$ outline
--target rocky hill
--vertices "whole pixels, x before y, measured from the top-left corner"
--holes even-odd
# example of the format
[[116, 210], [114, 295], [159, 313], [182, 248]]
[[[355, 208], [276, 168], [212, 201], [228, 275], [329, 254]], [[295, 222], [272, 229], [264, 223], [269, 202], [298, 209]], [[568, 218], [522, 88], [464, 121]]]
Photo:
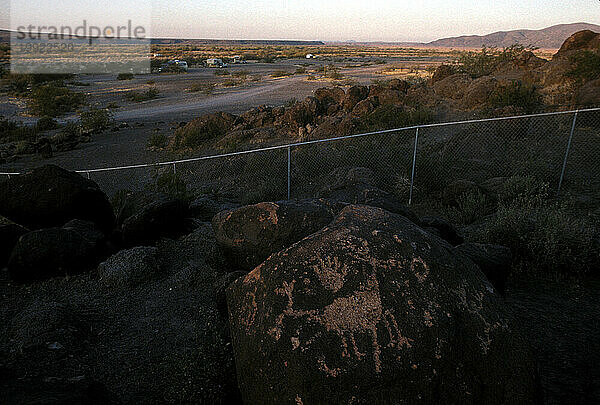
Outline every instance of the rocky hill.
[[469, 48], [494, 47], [507, 47], [517, 43], [525, 45], [530, 45], [545, 49], [558, 49], [568, 37], [581, 30], [588, 30], [600, 32], [600, 26], [594, 24], [582, 23], [574, 23], [572, 24], [561, 24], [539, 30], [523, 30], [503, 31], [497, 32], [482, 36], [474, 35], [440, 39], [429, 43], [426, 45], [437, 47]]

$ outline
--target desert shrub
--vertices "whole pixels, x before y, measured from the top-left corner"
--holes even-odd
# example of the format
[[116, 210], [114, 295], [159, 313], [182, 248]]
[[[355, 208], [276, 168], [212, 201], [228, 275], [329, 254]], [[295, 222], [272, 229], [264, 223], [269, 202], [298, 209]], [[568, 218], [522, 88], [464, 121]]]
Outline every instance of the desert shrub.
[[466, 73], [475, 78], [490, 75], [499, 64], [508, 62], [513, 60], [524, 51], [535, 49], [532, 47], [525, 47], [519, 44], [514, 45], [501, 49], [483, 47], [480, 52], [463, 52], [457, 60], [457, 67], [459, 71]]
[[245, 80], [249, 73], [247, 70], [240, 70], [238, 71], [233, 72], [230, 74], [234, 77], [237, 77]]
[[69, 121], [63, 127], [60, 133], [61, 134], [57, 134], [57, 139], [60, 138], [65, 139], [78, 137], [81, 133], [81, 126], [79, 122]]
[[282, 70], [275, 70], [277, 71], [273, 71], [270, 75], [274, 78], [287, 77], [293, 75], [293, 73]]
[[31, 91], [28, 102], [29, 107], [34, 114], [40, 116], [56, 117], [72, 111], [83, 104], [85, 100], [84, 94], [73, 91], [59, 84], [53, 83], [38, 86]]
[[344, 75], [336, 70], [332, 71], [330, 71], [327, 73], [327, 77], [334, 80], [342, 80], [344, 77]]
[[522, 271], [550, 274], [583, 274], [598, 269], [597, 259], [599, 252], [595, 239], [597, 230], [589, 220], [575, 216], [571, 213], [566, 205], [554, 202], [542, 201], [536, 198], [519, 197], [507, 204], [501, 204], [495, 217], [485, 225], [483, 229], [479, 231], [478, 239], [486, 242], [501, 244], [511, 248], [518, 269]]
[[12, 121], [10, 121], [5, 118], [0, 116], [0, 142], [23, 141], [35, 141], [38, 131], [36, 127], [29, 126], [19, 123]]
[[598, 53], [587, 50], [579, 51], [570, 57], [572, 69], [566, 74], [581, 82], [593, 80], [600, 78], [600, 54]]
[[193, 121], [184, 126], [177, 129], [174, 134], [172, 147], [176, 150], [181, 149], [195, 149], [203, 145], [203, 142], [221, 137], [227, 133], [227, 129], [218, 122], [212, 119], [209, 119], [203, 122], [197, 123]]
[[134, 78], [134, 74], [132, 73], [119, 73], [117, 76], [117, 80], [130, 80]]
[[226, 79], [228, 80], [224, 80], [221, 84], [225, 87], [234, 87], [241, 83], [240, 82], [236, 80], [230, 79]]
[[79, 116], [82, 129], [88, 131], [99, 131], [104, 130], [108, 128], [112, 122], [113, 117], [111, 112], [107, 109], [101, 109], [93, 107], [88, 110], [80, 113]]
[[216, 69], [214, 73], [215, 76], [226, 76], [230, 75], [230, 72], [228, 70], [222, 69]]
[[479, 190], [462, 194], [457, 200], [457, 206], [448, 208], [447, 211], [447, 216], [453, 223], [467, 224], [471, 224], [484, 217], [494, 212], [496, 208], [495, 202]]
[[506, 181], [502, 186], [498, 194], [498, 199], [501, 204], [509, 204], [516, 200], [523, 199], [530, 201], [537, 201], [537, 203], [541, 205], [543, 201], [549, 199], [549, 184], [545, 182], [541, 182], [532, 176], [513, 176]]
[[215, 84], [213, 83], [195, 82], [197, 83], [192, 84], [192, 85], [189, 90], [191, 92], [199, 92], [206, 95], [210, 95], [214, 93], [215, 88]]
[[154, 87], [152, 87], [142, 92], [134, 91], [129, 92], [124, 96], [126, 100], [133, 102], [141, 102], [151, 100], [157, 98], [159, 94], [159, 90]]
[[157, 170], [153, 177], [153, 182], [146, 187], [151, 191], [161, 193], [162, 193], [174, 198], [189, 199], [190, 195], [187, 189], [187, 185], [182, 176], [178, 173], [174, 172], [170, 168], [163, 170]]
[[432, 121], [433, 113], [428, 109], [423, 107], [412, 109], [407, 109], [403, 107], [389, 104], [377, 107], [373, 112], [362, 118], [361, 124], [359, 125], [360, 129], [365, 131], [378, 130], [397, 128], [421, 124], [425, 124]]
[[517, 81], [513, 81], [507, 85], [499, 86], [490, 96], [490, 104], [496, 108], [511, 106], [517, 107], [527, 113], [532, 113], [539, 109], [542, 105], [542, 96], [538, 93], [537, 89], [534, 85]]
[[38, 131], [42, 131], [53, 130], [59, 127], [57, 121], [50, 117], [43, 117], [39, 119], [38, 120], [36, 124], [36, 128]]
[[31, 91], [31, 90], [37, 86], [53, 82], [61, 83], [65, 80], [71, 79], [74, 75], [70, 74], [13, 74], [9, 73], [4, 75], [1, 82], [3, 88], [10, 94], [16, 96], [27, 96]]
[[298, 67], [295, 72], [295, 74], [302, 74], [306, 73], [306, 68], [304, 67]]
[[152, 134], [148, 142], [148, 147], [153, 148], [162, 149], [166, 147], [168, 139], [166, 135], [161, 133], [156, 133]]

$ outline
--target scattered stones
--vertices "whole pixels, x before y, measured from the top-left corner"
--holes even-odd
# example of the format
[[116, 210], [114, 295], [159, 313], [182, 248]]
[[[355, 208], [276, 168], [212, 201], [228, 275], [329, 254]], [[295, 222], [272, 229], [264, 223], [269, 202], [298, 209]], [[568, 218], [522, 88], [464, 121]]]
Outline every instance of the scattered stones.
[[137, 247], [127, 250], [123, 250], [117, 253], [98, 266], [98, 273], [101, 283], [108, 287], [118, 288], [135, 287], [154, 278], [160, 271], [157, 255], [158, 249], [154, 247]]

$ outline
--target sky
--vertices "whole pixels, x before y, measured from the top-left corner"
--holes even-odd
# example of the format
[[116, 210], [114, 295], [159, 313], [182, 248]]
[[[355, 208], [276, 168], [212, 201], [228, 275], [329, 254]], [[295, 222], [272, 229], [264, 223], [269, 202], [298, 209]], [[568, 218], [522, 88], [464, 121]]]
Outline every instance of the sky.
[[586, 22], [600, 25], [600, 0], [573, 0], [566, 2], [554, 0], [432, 0], [428, 1], [340, 0], [181, 0], [123, 0], [119, 2], [100, 0], [63, 0], [59, 2], [44, 0], [0, 0], [3, 11], [10, 9], [11, 20], [5, 11], [0, 17], [0, 26], [14, 29], [15, 20], [41, 25], [74, 24], [84, 19], [102, 24], [120, 24], [130, 18], [150, 28], [146, 31], [155, 37], [234, 39], [275, 39], [341, 41], [351, 40], [362, 41], [426, 42], [445, 37], [475, 34], [481, 35], [503, 30], [522, 29], [540, 29], [556, 24]]

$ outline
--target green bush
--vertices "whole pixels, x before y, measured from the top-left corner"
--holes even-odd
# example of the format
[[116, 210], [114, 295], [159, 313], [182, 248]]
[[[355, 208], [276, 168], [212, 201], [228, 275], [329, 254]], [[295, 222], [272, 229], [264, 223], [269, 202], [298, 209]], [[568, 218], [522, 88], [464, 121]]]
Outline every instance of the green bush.
[[478, 232], [477, 240], [504, 245], [511, 248], [517, 269], [521, 271], [548, 274], [585, 274], [598, 269], [597, 257], [600, 253], [595, 242], [597, 231], [594, 225], [588, 219], [575, 216], [570, 211], [568, 206], [536, 197], [529, 197], [522, 195], [507, 203], [501, 204], [495, 217]]
[[215, 76], [226, 76], [230, 75], [230, 72], [228, 70], [222, 69], [216, 69], [214, 73]]
[[584, 50], [583, 51], [579, 51], [575, 54], [571, 56], [570, 60], [573, 66], [567, 74], [580, 82], [589, 81], [600, 78], [600, 53]]
[[463, 193], [457, 200], [457, 206], [448, 208], [447, 215], [451, 222], [463, 224], [471, 224], [494, 212], [496, 208], [495, 202], [479, 190], [478, 191]]
[[215, 84], [213, 83], [195, 82], [197, 83], [192, 84], [192, 85], [189, 90], [191, 92], [199, 92], [206, 95], [210, 95], [214, 93], [215, 88]]
[[532, 47], [525, 47], [519, 44], [515, 44], [500, 51], [495, 48], [490, 48], [484, 47], [478, 52], [465, 52], [461, 54], [457, 61], [457, 67], [460, 72], [466, 73], [475, 78], [490, 75], [497, 68], [499, 64], [511, 61], [525, 51], [535, 49]]
[[70, 74], [10, 74], [10, 73], [3, 76], [1, 83], [5, 91], [14, 96], [26, 96], [36, 87], [40, 85], [55, 82], [61, 85], [63, 81], [71, 79], [74, 75]]
[[389, 104], [377, 107], [373, 112], [362, 118], [360, 126], [360, 130], [369, 131], [389, 129], [429, 123], [433, 118], [433, 114], [429, 109], [422, 107], [414, 109], [408, 109], [404, 107]]
[[154, 133], [150, 138], [148, 142], [148, 147], [152, 148], [161, 149], [166, 148], [168, 139], [166, 135], [161, 133]]
[[75, 110], [84, 103], [85, 99], [84, 94], [72, 91], [62, 85], [55, 83], [51, 83], [38, 86], [31, 91], [28, 102], [29, 107], [34, 114], [39, 116], [56, 117]]
[[225, 87], [234, 87], [240, 84], [240, 82], [236, 80], [230, 79], [226, 79], [228, 80], [224, 80], [221, 84]]
[[37, 127], [24, 125], [13, 121], [10, 121], [5, 118], [0, 116], [0, 142], [25, 141], [34, 141], [37, 139], [37, 135], [38, 131]]
[[131, 91], [125, 94], [125, 99], [132, 102], [141, 102], [151, 100], [157, 98], [159, 94], [159, 90], [154, 87], [152, 87], [142, 92], [135, 91]]
[[93, 107], [88, 110], [80, 113], [79, 116], [82, 129], [86, 131], [100, 131], [104, 130], [108, 128], [112, 122], [113, 117], [111, 112], [107, 109], [100, 109]]
[[501, 204], [511, 204], [513, 201], [520, 200], [536, 201], [540, 205], [550, 197], [549, 192], [549, 184], [545, 182], [541, 182], [532, 176], [513, 176], [506, 181], [502, 186], [498, 194], [498, 199]]
[[132, 73], [119, 73], [117, 76], [117, 80], [130, 80], [134, 78], [134, 74]]
[[39, 119], [38, 120], [36, 124], [36, 129], [39, 131], [44, 131], [57, 129], [59, 126], [57, 122], [53, 118], [49, 117], [43, 117]]
[[275, 70], [277, 71], [273, 71], [270, 75], [274, 78], [278, 78], [292, 76], [293, 74], [293, 73], [282, 70]]
[[187, 184], [179, 173], [173, 173], [172, 168], [158, 169], [153, 177], [153, 182], [146, 187], [152, 191], [162, 193], [174, 198], [185, 199], [189, 199], [190, 195], [187, 189]]
[[489, 100], [491, 105], [496, 108], [511, 106], [517, 107], [527, 113], [532, 113], [539, 109], [542, 105], [542, 96], [538, 93], [537, 89], [534, 85], [517, 81], [512, 81], [511, 83], [498, 87], [490, 96]]

